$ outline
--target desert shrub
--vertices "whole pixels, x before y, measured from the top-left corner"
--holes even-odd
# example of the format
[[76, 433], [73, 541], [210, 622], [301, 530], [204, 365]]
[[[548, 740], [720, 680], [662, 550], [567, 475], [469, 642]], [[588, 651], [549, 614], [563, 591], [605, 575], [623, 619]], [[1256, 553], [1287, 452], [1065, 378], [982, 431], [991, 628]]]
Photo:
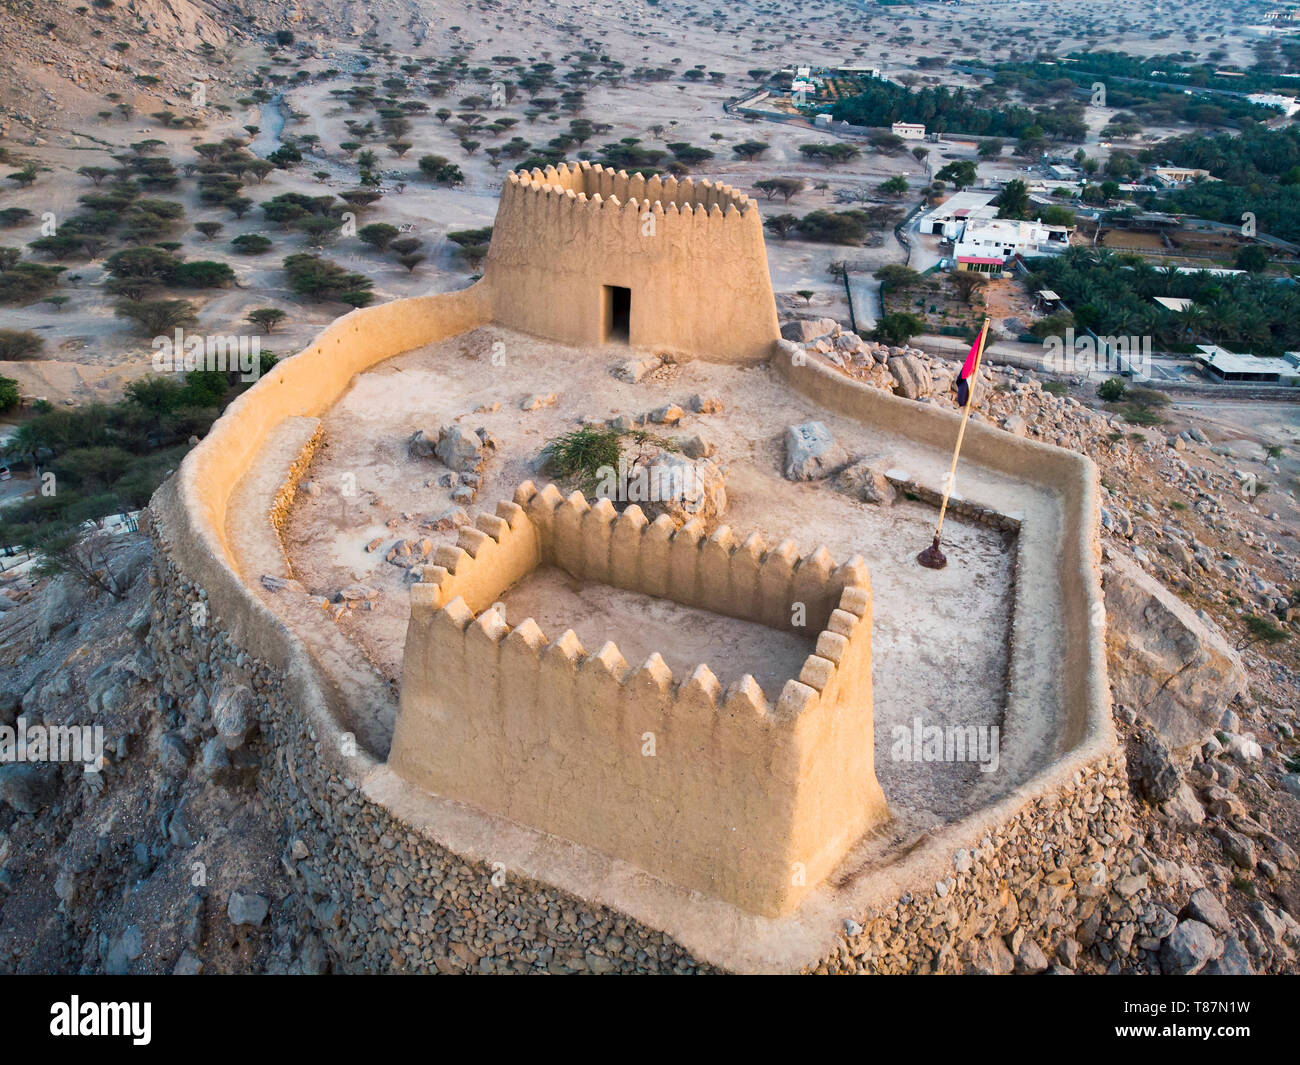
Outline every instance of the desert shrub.
[[35, 359], [41, 354], [44, 346], [44, 340], [36, 334], [29, 331], [6, 329], [0, 329], [0, 361], [21, 361]]
[[170, 333], [176, 329], [195, 325], [197, 320], [194, 307], [189, 301], [178, 299], [162, 299], [158, 300], [121, 301], [115, 307], [115, 316], [132, 320], [142, 336], [158, 336]]
[[424, 175], [437, 183], [449, 186], [461, 185], [465, 179], [460, 167], [452, 163], [444, 157], [435, 155], [427, 155], [420, 158], [417, 165]]
[[550, 468], [560, 477], [578, 477], [589, 481], [594, 480], [602, 467], [617, 467], [621, 452], [620, 434], [616, 430], [583, 427], [553, 439], [547, 446], [547, 461]]
[[234, 282], [236, 275], [229, 265], [221, 262], [197, 260], [178, 264], [173, 270], [170, 281], [173, 286], [185, 288], [208, 288], [223, 287]]
[[892, 312], [882, 316], [878, 321], [874, 333], [875, 340], [895, 345], [905, 344], [910, 338], [923, 332], [925, 327], [924, 322], [916, 316], [905, 312]]
[[1053, 336], [1060, 337], [1064, 335], [1066, 330], [1073, 326], [1073, 316], [1067, 313], [1057, 313], [1045, 317], [1031, 324], [1029, 328], [1029, 334], [1041, 339]]
[[1119, 402], [1124, 396], [1128, 388], [1122, 378], [1111, 377], [1098, 386], [1097, 393], [1099, 398], [1105, 402]]
[[882, 282], [882, 290], [887, 292], [899, 288], [905, 288], [920, 281], [922, 275], [917, 271], [901, 263], [890, 263], [875, 271], [873, 277]]
[[234, 238], [231, 242], [231, 246], [241, 253], [251, 255], [260, 254], [268, 250], [272, 245], [272, 241], [268, 238], [259, 234], [244, 234]]
[[124, 249], [113, 254], [106, 261], [105, 266], [110, 276], [116, 279], [132, 279], [154, 284], [168, 284], [181, 261], [166, 250], [156, 247], [145, 246]]
[[1131, 402], [1145, 408], [1161, 407], [1166, 406], [1171, 402], [1167, 394], [1157, 389], [1145, 386], [1134, 386], [1128, 390], [1128, 397]]
[[1277, 625], [1273, 619], [1252, 614], [1243, 619], [1248, 634], [1236, 644], [1237, 649], [1240, 650], [1256, 642], [1272, 645], [1282, 643], [1289, 639], [1290, 635], [1286, 630]]
[[0, 412], [7, 412], [18, 406], [21, 398], [17, 382], [13, 379], [0, 376]]
[[62, 267], [26, 262], [19, 262], [10, 268], [0, 272], [0, 303], [17, 304], [26, 304], [44, 298], [56, 287], [59, 276], [63, 271]]
[[870, 219], [866, 212], [858, 210], [834, 212], [823, 210], [815, 210], [805, 215], [799, 220], [798, 229], [802, 236], [809, 241], [842, 244], [862, 244], [870, 227]]
[[371, 223], [361, 228], [357, 234], [359, 239], [381, 251], [385, 249], [392, 240], [398, 237], [400, 231], [396, 227], [386, 223]]
[[344, 302], [356, 306], [365, 306], [374, 298], [370, 291], [374, 282], [364, 275], [347, 271], [338, 265], [322, 257], [305, 253], [299, 253], [286, 258], [283, 265], [292, 288], [297, 292], [315, 299]]

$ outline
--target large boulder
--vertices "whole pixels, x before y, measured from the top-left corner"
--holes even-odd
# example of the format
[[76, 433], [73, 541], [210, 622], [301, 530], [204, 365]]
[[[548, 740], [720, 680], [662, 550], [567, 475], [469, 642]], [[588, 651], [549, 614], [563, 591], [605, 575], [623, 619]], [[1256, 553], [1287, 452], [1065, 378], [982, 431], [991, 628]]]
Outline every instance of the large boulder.
[[228, 897], [227, 914], [231, 924], [256, 927], [263, 924], [269, 912], [270, 900], [265, 896], [251, 891], [236, 890]]
[[1183, 920], [1160, 948], [1160, 959], [1163, 972], [1167, 975], [1191, 975], [1197, 973], [1209, 962], [1219, 955], [1221, 948], [1210, 927], [1196, 920]]
[[829, 318], [809, 320], [794, 320], [785, 322], [781, 327], [781, 338], [799, 343], [803, 343], [835, 332], [839, 327], [839, 323]]
[[1107, 651], [1110, 681], [1116, 701], [1127, 706], [1151, 726], [1174, 753], [1199, 747], [1218, 725], [1225, 705], [1240, 693], [1247, 693], [1247, 678], [1239, 657], [1216, 626], [1197, 615], [1190, 607], [1127, 558], [1114, 554], [1102, 573], [1107, 617]]
[[476, 433], [460, 425], [453, 425], [440, 430], [438, 443], [435, 447], [435, 455], [451, 469], [460, 472], [468, 472], [477, 471], [483, 463], [483, 442]]
[[864, 459], [848, 467], [841, 472], [837, 484], [852, 496], [864, 502], [885, 505], [893, 504], [896, 497], [896, 490], [886, 476], [886, 470], [897, 463], [888, 463], [879, 459], [869, 460]]
[[930, 395], [933, 388], [933, 382], [928, 365], [916, 356], [908, 354], [890, 356], [887, 366], [896, 383], [894, 389], [895, 394], [914, 400]]
[[437, 444], [437, 438], [431, 438], [422, 430], [416, 430], [407, 442], [408, 451], [412, 458], [423, 459], [430, 459], [434, 457], [434, 450]]
[[1178, 794], [1183, 783], [1182, 772], [1173, 761], [1168, 747], [1155, 730], [1140, 724], [1136, 728], [1130, 755], [1130, 761], [1134, 774], [1145, 797], [1154, 803], [1163, 803], [1175, 798]]
[[52, 580], [41, 599], [40, 609], [36, 622], [36, 630], [40, 641], [48, 640], [53, 634], [73, 622], [84, 607], [88, 596], [88, 587], [70, 574], [61, 574]]
[[694, 457], [679, 452], [669, 451], [656, 445], [645, 445], [621, 471], [609, 469], [597, 480], [592, 493], [594, 498], [608, 498], [620, 504], [635, 502], [650, 521], [665, 513], [679, 526], [693, 519], [700, 521], [706, 529], [712, 529], [725, 513], [727, 506], [724, 469], [704, 456]]
[[804, 481], [825, 477], [847, 464], [849, 457], [843, 447], [835, 441], [823, 423], [814, 421], [788, 427], [785, 434], [786, 461], [784, 473], [787, 480]]
[[35, 814], [55, 799], [58, 787], [58, 778], [56, 770], [52, 766], [18, 762], [0, 766], [0, 804], [7, 805], [19, 813]]
[[219, 737], [227, 750], [236, 750], [243, 744], [256, 719], [256, 700], [251, 690], [246, 685], [228, 685], [219, 691], [211, 706], [212, 721]]

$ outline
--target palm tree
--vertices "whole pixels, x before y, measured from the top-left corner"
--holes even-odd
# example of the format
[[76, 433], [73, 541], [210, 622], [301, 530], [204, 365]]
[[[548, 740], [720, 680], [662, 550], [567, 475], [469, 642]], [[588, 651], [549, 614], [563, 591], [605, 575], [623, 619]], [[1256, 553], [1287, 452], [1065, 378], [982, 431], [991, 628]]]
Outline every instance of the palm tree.
[[1159, 280], [1157, 270], [1145, 260], [1133, 265], [1129, 279], [1132, 289], [1144, 297], [1150, 296], [1162, 286]]
[[1190, 341], [1200, 336], [1206, 325], [1206, 315], [1204, 310], [1200, 305], [1193, 303], [1185, 306], [1173, 314], [1174, 319], [1181, 331], [1182, 338]]
[[25, 464], [30, 464], [39, 478], [40, 472], [37, 456], [38, 451], [47, 445], [33, 423], [27, 423], [18, 427], [5, 442], [3, 453], [7, 459], [20, 461]]
[[1235, 333], [1239, 317], [1236, 307], [1226, 301], [1216, 300], [1205, 305], [1204, 311], [1205, 315], [1204, 327], [1209, 336], [1217, 343]]
[[1067, 266], [1073, 269], [1077, 269], [1091, 265], [1096, 262], [1096, 256], [1092, 248], [1082, 245], [1072, 245], [1062, 254]]

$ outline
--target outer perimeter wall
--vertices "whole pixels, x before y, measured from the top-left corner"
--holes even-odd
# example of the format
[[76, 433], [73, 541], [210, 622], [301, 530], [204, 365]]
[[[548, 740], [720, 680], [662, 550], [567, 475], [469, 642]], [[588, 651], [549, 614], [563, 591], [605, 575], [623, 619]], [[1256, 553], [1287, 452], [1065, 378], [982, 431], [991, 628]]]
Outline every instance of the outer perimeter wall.
[[[883, 869], [839, 871], [792, 919], [745, 918], [588, 851], [414, 789], [362, 748], [342, 725], [349, 696], [329, 677], [302, 635], [259, 594], [232, 547], [244, 525], [261, 524], [274, 536], [272, 512], [301, 464], [292, 455], [258, 511], [230, 509], [234, 488], [259, 472], [269, 436], [290, 419], [317, 416], [344, 394], [354, 375], [402, 351], [474, 328], [491, 317], [486, 291], [478, 285], [462, 292], [395, 302], [349, 314], [327, 328], [307, 350], [284, 362], [231, 406], [150, 501], [157, 565], [149, 642], [162, 670], [159, 701], [187, 716], [217, 704], [242, 706], [261, 729], [254, 742], [268, 814], [286, 842], [285, 861], [298, 880], [302, 919], [320, 931], [336, 971], [639, 971], [950, 972], [972, 967], [1027, 936], [1049, 952], [1066, 936], [1109, 943], [1117, 965], [1137, 951], [1131, 931], [1150, 898], [1148, 888], [1119, 892], [1133, 861], [1123, 758], [1115, 750], [1106, 693], [1103, 628], [1088, 624], [1101, 599], [1096, 563], [1095, 473], [1086, 459], [974, 424], [967, 437], [978, 462], [1021, 467], [1061, 489], [1070, 528], [1059, 562], [1071, 633], [1064, 673], [1088, 679], [1070, 687], [1061, 758], [1005, 799], [950, 826]], [[901, 399], [841, 387], [831, 376], [809, 370], [791, 383], [836, 407], [910, 435], [919, 407]], [[941, 432], [943, 415], [934, 411], [921, 435]]]
[[759, 210], [752, 200], [722, 185], [633, 176], [586, 163], [508, 176], [504, 184], [484, 274], [493, 294], [493, 319], [501, 324], [573, 345], [600, 345], [618, 334], [613, 288], [627, 289], [627, 343], [723, 362], [757, 363], [766, 359], [779, 332]]

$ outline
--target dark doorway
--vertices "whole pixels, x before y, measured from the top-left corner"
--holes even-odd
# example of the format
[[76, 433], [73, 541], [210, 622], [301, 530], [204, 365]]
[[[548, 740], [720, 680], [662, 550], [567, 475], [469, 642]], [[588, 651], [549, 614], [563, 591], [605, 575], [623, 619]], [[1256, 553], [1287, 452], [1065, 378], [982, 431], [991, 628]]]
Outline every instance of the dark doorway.
[[630, 335], [630, 311], [631, 293], [629, 288], [614, 286], [605, 286], [607, 310], [606, 321], [606, 337], [607, 341], [628, 343]]

